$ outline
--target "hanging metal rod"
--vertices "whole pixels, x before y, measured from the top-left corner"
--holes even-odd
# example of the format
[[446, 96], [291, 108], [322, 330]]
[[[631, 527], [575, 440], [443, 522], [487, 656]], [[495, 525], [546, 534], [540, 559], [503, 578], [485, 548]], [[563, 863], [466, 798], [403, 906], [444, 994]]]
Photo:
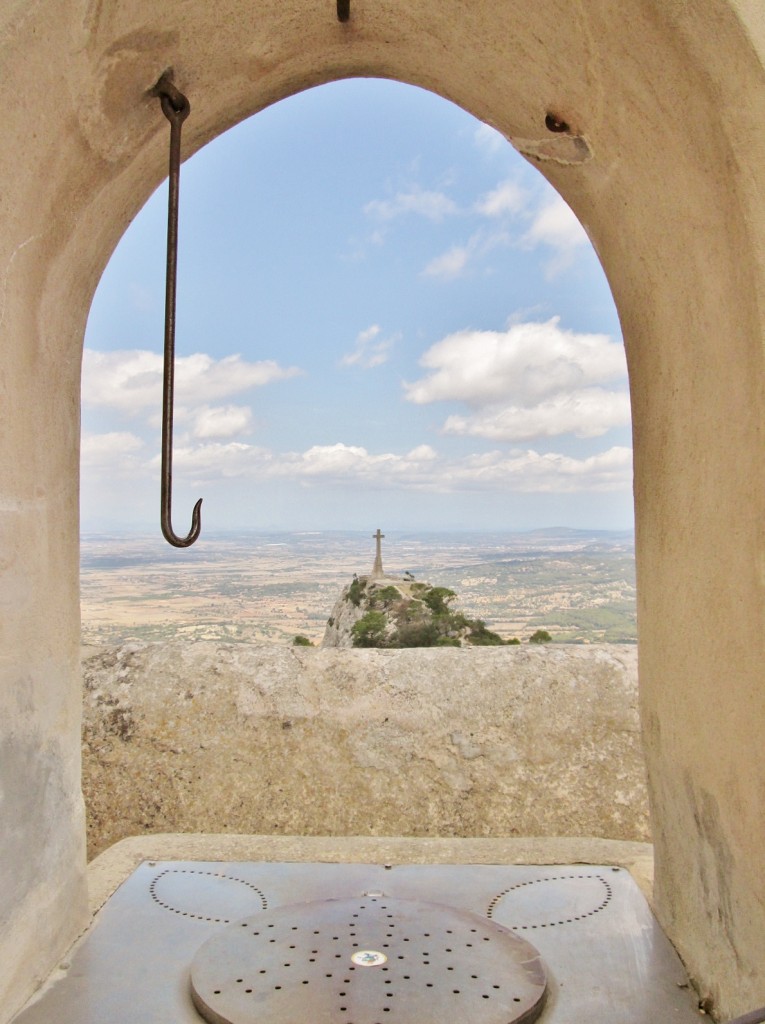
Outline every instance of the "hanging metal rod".
[[165, 309], [161, 481], [161, 527], [163, 535], [170, 544], [177, 547], [188, 547], [196, 541], [201, 531], [201, 498], [194, 504], [191, 529], [185, 538], [175, 534], [172, 527], [172, 473], [175, 340], [177, 276], [178, 216], [181, 143], [181, 128], [190, 111], [189, 101], [172, 83], [172, 72], [165, 72], [154, 87], [153, 93], [160, 98], [162, 111], [170, 123], [168, 215]]

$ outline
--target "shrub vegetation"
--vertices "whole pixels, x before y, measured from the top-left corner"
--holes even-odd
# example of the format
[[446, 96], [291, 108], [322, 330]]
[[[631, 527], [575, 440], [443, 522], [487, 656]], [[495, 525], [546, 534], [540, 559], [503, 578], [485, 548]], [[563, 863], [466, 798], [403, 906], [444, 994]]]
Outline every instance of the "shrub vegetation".
[[552, 642], [552, 637], [549, 632], [543, 629], [537, 629], [529, 638], [529, 643], [543, 644]]
[[451, 589], [406, 580], [399, 586], [388, 584], [379, 587], [373, 580], [355, 577], [347, 591], [347, 599], [354, 607], [361, 608], [364, 613], [352, 627], [351, 632], [353, 647], [376, 648], [458, 647], [465, 643], [472, 646], [495, 646], [520, 643], [518, 639], [505, 640], [487, 627], [483, 620], [469, 618], [463, 613], [451, 607], [457, 596]]

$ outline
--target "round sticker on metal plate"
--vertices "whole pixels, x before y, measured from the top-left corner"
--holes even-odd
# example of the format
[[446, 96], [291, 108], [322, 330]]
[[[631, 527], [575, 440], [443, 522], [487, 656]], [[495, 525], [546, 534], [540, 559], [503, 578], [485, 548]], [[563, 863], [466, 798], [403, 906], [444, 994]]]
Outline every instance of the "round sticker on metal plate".
[[387, 956], [382, 952], [371, 950], [362, 950], [354, 953], [351, 957], [352, 962], [357, 965], [366, 967], [379, 966], [387, 962]]

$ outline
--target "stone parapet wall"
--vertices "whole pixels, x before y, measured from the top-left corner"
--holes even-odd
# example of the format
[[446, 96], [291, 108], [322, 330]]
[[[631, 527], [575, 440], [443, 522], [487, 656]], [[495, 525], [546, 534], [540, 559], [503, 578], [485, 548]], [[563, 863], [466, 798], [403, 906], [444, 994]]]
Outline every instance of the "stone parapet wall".
[[83, 773], [91, 857], [124, 836], [154, 832], [435, 836], [590, 836], [634, 840], [648, 839], [647, 799], [637, 711], [637, 653], [633, 646], [611, 645], [378, 651], [271, 647], [203, 643], [127, 644], [84, 656], [85, 687]]

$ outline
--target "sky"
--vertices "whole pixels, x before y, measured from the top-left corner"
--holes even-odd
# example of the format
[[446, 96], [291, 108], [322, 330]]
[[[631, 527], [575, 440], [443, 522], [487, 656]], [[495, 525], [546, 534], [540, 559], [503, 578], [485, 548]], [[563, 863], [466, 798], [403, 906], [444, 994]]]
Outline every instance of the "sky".
[[[176, 363], [173, 528], [186, 535], [195, 499], [203, 497], [202, 533], [228, 530], [528, 530], [550, 526], [628, 530], [632, 525], [630, 414], [625, 359], [616, 310], [603, 271], [581, 225], [560, 197], [498, 132], [428, 91], [397, 83], [358, 78], [311, 89], [272, 106], [219, 137], [184, 163], [181, 173]], [[95, 294], [86, 331], [83, 371], [81, 512], [83, 533], [158, 530], [162, 358], [167, 191], [163, 184], [140, 211], [115, 250]]]

